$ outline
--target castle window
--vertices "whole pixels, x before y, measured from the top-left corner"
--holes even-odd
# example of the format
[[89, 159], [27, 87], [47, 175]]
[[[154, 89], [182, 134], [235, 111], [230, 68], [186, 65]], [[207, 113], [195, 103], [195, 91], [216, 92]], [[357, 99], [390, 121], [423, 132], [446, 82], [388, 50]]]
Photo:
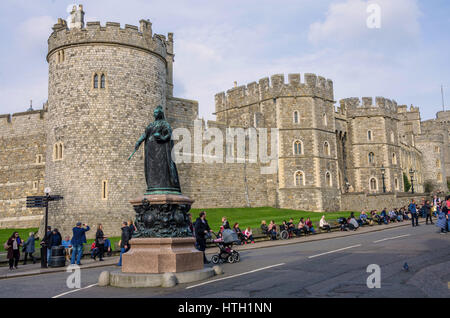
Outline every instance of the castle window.
[[104, 74], [103, 75], [102, 73], [101, 78], [100, 88], [104, 89], [106, 84], [106, 78]]
[[323, 115], [323, 125], [326, 126], [327, 126], [327, 116], [325, 112]]
[[39, 182], [37, 181], [33, 181], [33, 190], [38, 190]]
[[397, 157], [395, 153], [392, 153], [392, 163], [393, 165], [397, 165]]
[[328, 156], [330, 156], [330, 147], [328, 142], [326, 141], [325, 140], [324, 147], [324, 154]]
[[377, 191], [377, 182], [376, 178], [371, 178], [369, 184], [370, 182], [370, 190], [373, 191]]
[[395, 133], [391, 132], [390, 137], [391, 143], [394, 143], [394, 134]]
[[299, 115], [298, 111], [294, 111], [293, 116], [293, 122], [296, 124], [300, 123], [299, 122]]
[[440, 147], [439, 146], [435, 146], [435, 151], [436, 153], [440, 153]]
[[331, 187], [332, 185], [331, 173], [327, 171], [325, 175], [326, 183], [327, 186]]
[[367, 137], [368, 141], [371, 141], [372, 139], [372, 132], [373, 131], [369, 130], [367, 132]]
[[303, 154], [303, 146], [301, 141], [300, 140], [296, 140], [295, 142], [294, 140], [293, 149], [294, 155], [299, 155]]
[[107, 200], [108, 196], [108, 184], [107, 180], [103, 180], [102, 183], [102, 200]]
[[93, 81], [93, 88], [96, 89], [98, 88], [98, 74], [94, 74]]
[[394, 185], [396, 190], [399, 190], [399, 185], [398, 178], [395, 178], [394, 181]]
[[305, 181], [304, 174], [302, 171], [296, 171], [294, 176], [294, 180], [295, 186], [303, 186], [305, 185]]
[[441, 163], [440, 159], [437, 159], [436, 162], [436, 167], [439, 168], [441, 167]]
[[54, 143], [53, 156], [54, 161], [61, 160], [63, 159], [64, 150], [64, 146], [62, 142], [59, 142], [55, 144]]
[[442, 182], [442, 175], [443, 174], [439, 173], [437, 175], [437, 180], [438, 182]]
[[37, 154], [39, 155], [36, 155], [36, 164], [38, 164], [42, 163], [43, 159], [43, 156], [41, 154]]
[[375, 161], [374, 157], [374, 153], [372, 152], [371, 151], [368, 155], [368, 162], [369, 164], [373, 164]]

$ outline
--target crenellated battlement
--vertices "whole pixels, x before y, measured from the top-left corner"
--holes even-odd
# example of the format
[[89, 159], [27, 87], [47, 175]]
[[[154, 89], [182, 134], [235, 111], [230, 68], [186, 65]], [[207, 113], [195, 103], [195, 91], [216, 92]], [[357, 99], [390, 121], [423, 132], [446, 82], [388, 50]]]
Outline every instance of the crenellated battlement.
[[313, 74], [308, 73], [304, 74], [304, 80], [302, 83], [300, 73], [288, 74], [288, 83], [285, 83], [285, 79], [283, 74], [277, 74], [270, 77], [263, 78], [256, 82], [252, 82], [246, 85], [236, 87], [231, 89], [226, 92], [222, 92], [215, 95], [216, 113], [229, 109], [257, 103], [269, 99], [285, 97], [317, 97], [332, 101], [334, 97], [332, 80]]
[[398, 105], [395, 100], [388, 99], [384, 97], [376, 97], [375, 100], [371, 97], [362, 97], [361, 99], [357, 97], [350, 98], [340, 99], [340, 106], [338, 109], [338, 113], [345, 115], [349, 114], [353, 114], [353, 116], [356, 112], [359, 114], [367, 113], [368, 115], [381, 110], [386, 113], [397, 114]]
[[148, 20], [140, 20], [139, 27], [126, 24], [122, 29], [120, 23], [114, 22], [106, 22], [105, 27], [98, 22], [87, 22], [84, 27], [84, 20], [79, 27], [69, 28], [66, 21], [62, 19], [58, 19], [58, 23], [54, 25], [53, 31], [48, 40], [48, 50], [47, 61], [53, 53], [59, 49], [72, 46], [91, 44], [113, 44], [133, 47], [147, 51], [158, 55], [165, 59], [168, 54], [173, 54], [173, 33], [169, 33], [167, 37], [163, 35], [152, 33], [152, 23]]
[[30, 135], [36, 132], [36, 127], [41, 127], [38, 129], [43, 129], [44, 126], [46, 109], [39, 110], [35, 110], [10, 114], [4, 114], [0, 115], [0, 137], [9, 136], [11, 132], [20, 135]]

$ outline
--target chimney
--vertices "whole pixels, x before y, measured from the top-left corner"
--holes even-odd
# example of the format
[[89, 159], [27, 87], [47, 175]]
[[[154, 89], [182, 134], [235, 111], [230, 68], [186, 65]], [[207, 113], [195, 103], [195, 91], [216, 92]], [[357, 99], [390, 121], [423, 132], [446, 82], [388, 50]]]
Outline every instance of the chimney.
[[77, 28], [81, 29], [84, 28], [84, 16], [85, 14], [83, 10], [83, 6], [81, 5], [79, 5], [77, 9], [77, 6], [73, 6], [72, 10], [70, 14], [70, 18], [69, 29]]

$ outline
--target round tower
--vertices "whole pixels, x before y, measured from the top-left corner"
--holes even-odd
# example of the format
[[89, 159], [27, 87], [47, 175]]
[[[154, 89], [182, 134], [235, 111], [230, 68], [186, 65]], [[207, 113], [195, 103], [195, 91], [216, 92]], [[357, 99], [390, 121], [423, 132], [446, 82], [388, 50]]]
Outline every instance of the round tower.
[[147, 20], [140, 20], [140, 28], [129, 25], [121, 28], [119, 23], [108, 22], [102, 27], [99, 22], [88, 22], [85, 27], [83, 7], [79, 6], [72, 10], [69, 26], [65, 20], [59, 19], [49, 38], [47, 60], [49, 64], [47, 140], [45, 186], [51, 188], [52, 194], [62, 195], [65, 199], [49, 204], [49, 225], [59, 228], [62, 235], [71, 234], [71, 229], [78, 220], [91, 226], [90, 237], [94, 236], [97, 223], [102, 223], [107, 236], [120, 234], [121, 221], [130, 219], [135, 215], [129, 200], [143, 193], [146, 189], [142, 153], [136, 153], [132, 161], [127, 161], [141, 133], [153, 118], [153, 109], [158, 105], [166, 106], [166, 95], [170, 94], [171, 66], [173, 55], [172, 36], [152, 35], [151, 23]]

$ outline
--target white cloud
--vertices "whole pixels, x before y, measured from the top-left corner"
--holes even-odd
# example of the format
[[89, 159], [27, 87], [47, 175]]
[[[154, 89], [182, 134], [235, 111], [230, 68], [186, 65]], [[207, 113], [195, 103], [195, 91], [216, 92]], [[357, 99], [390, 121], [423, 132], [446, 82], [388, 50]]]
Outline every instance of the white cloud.
[[[324, 43], [328, 44], [333, 43], [340, 43], [344, 45], [358, 45], [371, 43], [376, 45], [386, 43], [413, 41], [420, 35], [420, 29], [419, 18], [421, 14], [418, 6], [416, 0], [378, 0], [374, 1], [358, 0], [347, 0], [343, 2], [331, 4], [328, 9], [325, 20], [320, 22], [316, 22], [310, 25], [308, 39], [311, 43], [318, 44]], [[366, 22], [371, 13], [367, 13], [367, 7], [371, 4], [378, 4], [381, 10], [381, 26], [379, 29], [375, 28], [368, 28]]]

